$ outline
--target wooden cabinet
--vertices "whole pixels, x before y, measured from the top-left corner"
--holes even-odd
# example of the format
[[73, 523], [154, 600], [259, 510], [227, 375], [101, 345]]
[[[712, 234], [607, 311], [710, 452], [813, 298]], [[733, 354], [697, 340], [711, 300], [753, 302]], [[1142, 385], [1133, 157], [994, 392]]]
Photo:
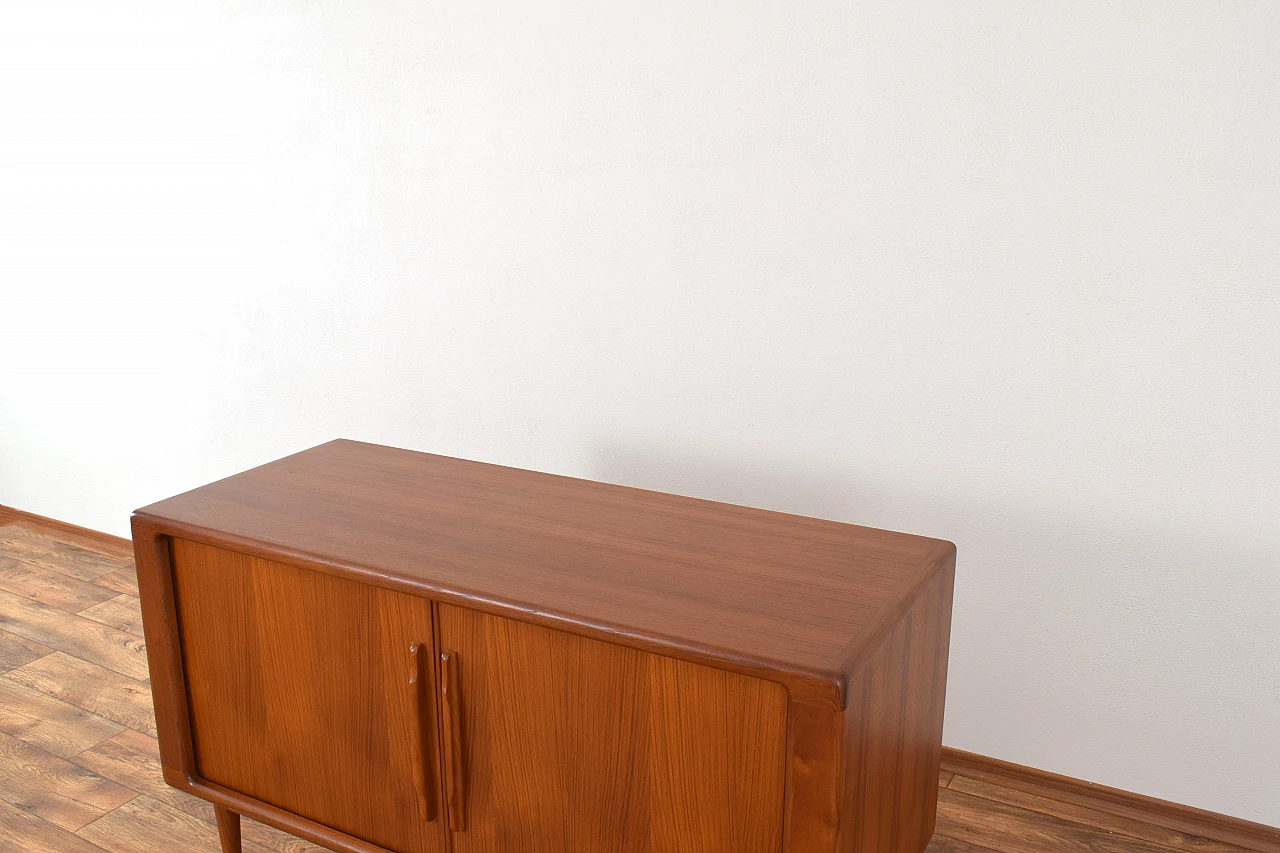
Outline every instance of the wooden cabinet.
[[165, 781], [215, 804], [225, 851], [236, 850], [243, 813], [339, 851], [428, 853], [920, 853], [933, 833], [955, 548], [936, 540], [339, 440], [136, 511], [133, 528]]

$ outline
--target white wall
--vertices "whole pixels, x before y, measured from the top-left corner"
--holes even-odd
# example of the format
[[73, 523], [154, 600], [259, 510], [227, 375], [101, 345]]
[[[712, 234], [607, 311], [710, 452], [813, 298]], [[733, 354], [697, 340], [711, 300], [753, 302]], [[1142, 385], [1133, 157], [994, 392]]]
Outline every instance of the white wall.
[[1272, 824], [1280, 821], [1280, 8], [1272, 2], [945, 2], [594, 4], [528, 11], [462, 2], [7, 3], [0, 25], [0, 503], [123, 534], [132, 508], [338, 435], [945, 537], [960, 549], [946, 741], [949, 745]]

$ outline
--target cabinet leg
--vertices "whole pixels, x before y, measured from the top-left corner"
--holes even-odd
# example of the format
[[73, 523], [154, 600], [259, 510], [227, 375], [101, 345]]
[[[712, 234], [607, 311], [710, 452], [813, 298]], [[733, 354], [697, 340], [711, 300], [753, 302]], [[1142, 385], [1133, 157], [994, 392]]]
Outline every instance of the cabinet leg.
[[222, 853], [242, 853], [241, 836], [241, 817], [238, 813], [219, 806], [213, 806], [222, 849]]

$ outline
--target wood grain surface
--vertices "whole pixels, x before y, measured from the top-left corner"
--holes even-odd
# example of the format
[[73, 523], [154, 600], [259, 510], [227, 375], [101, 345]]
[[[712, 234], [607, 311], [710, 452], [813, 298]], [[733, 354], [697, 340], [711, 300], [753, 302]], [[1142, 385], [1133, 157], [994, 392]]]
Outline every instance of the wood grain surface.
[[142, 617], [138, 599], [135, 594], [118, 594], [113, 597], [79, 611], [80, 615], [124, 632], [139, 636], [143, 634]]
[[850, 705], [844, 716], [844, 788], [837, 848], [841, 853], [916, 853], [924, 848], [934, 833], [945, 690], [919, 690], [919, 684], [945, 684], [954, 574], [948, 566], [928, 580], [902, 619], [895, 625], [850, 682]]
[[149, 676], [143, 641], [135, 635], [115, 629], [65, 610], [0, 590], [0, 624], [7, 625], [7, 630], [48, 647], [67, 649], [70, 654], [113, 671], [125, 677], [144, 680]]
[[[110, 802], [91, 795], [81, 804], [101, 815], [73, 833], [25, 805], [24, 792], [55, 788], [61, 803], [78, 802], [77, 781], [67, 785], [43, 762], [0, 756], [0, 853], [217, 853], [219, 849], [211, 805], [163, 783], [156, 738], [127, 728], [112, 736], [90, 709], [78, 708], [82, 715], [62, 712], [41, 715], [42, 726], [30, 729], [19, 726], [0, 730], [50, 757], [49, 744], [94, 744], [77, 755], [55, 755], [133, 793], [126, 806], [145, 796], [136, 806], [101, 811]], [[1089, 799], [1090, 786], [1080, 781], [1046, 783], [1035, 771], [951, 751], [938, 783], [944, 788], [938, 807], [937, 831], [926, 853], [1072, 853], [1093, 849], [1135, 853], [1238, 853], [1245, 850], [1268, 850], [1260, 843], [1238, 846], [1142, 820], [1138, 795], [1128, 795], [1133, 814], [1113, 815], [1111, 799]], [[111, 672], [95, 665], [82, 670], [59, 666], [42, 668], [41, 688], [22, 687], [57, 701], [53, 692], [69, 697], [64, 704], [73, 708], [78, 697], [104, 694], [85, 681]], [[15, 669], [58, 651], [70, 656], [73, 649], [42, 646], [11, 632], [15, 624], [0, 624], [0, 682], [12, 681]], [[246, 818], [243, 822], [244, 848], [252, 853], [323, 853], [321, 848]], [[69, 526], [38, 528], [65, 537], [77, 535]], [[0, 555], [21, 558], [22, 549], [0, 543]], [[0, 703], [10, 712], [31, 708], [5, 698]], [[102, 547], [94, 538], [77, 543], [82, 550]], [[0, 507], [0, 524], [12, 517], [29, 524], [28, 516], [3, 516], [8, 510]], [[6, 542], [24, 539], [10, 531]], [[39, 808], [49, 815], [49, 799]], [[1036, 793], [1024, 788], [1039, 783]], [[104, 557], [120, 551], [105, 549]]]
[[[443, 824], [421, 820], [414, 776], [416, 704], [410, 685], [413, 643], [432, 641], [431, 607], [423, 599], [178, 539], [173, 541], [174, 579], [197, 768], [202, 778], [372, 843], [404, 853], [427, 853], [445, 849]], [[432, 691], [422, 697], [429, 730], [436, 731]]]
[[14, 679], [0, 679], [0, 730], [59, 757], [70, 758], [123, 731], [123, 726], [84, 709], [27, 686]]
[[17, 682], [87, 710], [121, 725], [152, 735], [156, 733], [154, 711], [149, 701], [150, 691], [146, 683], [120, 674], [61, 651], [57, 651], [10, 672], [8, 677]]
[[19, 635], [0, 629], [0, 673], [23, 665], [51, 653], [53, 649]]
[[219, 840], [223, 853], [242, 853], [243, 847], [242, 840], [241, 815], [224, 807], [214, 806], [215, 822], [218, 830]]
[[439, 606], [440, 648], [455, 659], [460, 683], [466, 775], [467, 829], [453, 834], [453, 849], [460, 853], [674, 853], [678, 851], [734, 851], [738, 853], [777, 853], [782, 825], [786, 692], [777, 684], [453, 606]]
[[429, 593], [433, 598], [643, 647], [647, 650], [778, 679], [797, 696], [808, 692], [840, 709], [848, 674], [857, 667], [867, 638], [906, 605], [905, 595], [955, 550], [939, 540], [344, 440], [331, 442], [138, 510], [134, 517], [186, 537], [300, 565], [322, 564], [341, 574], [386, 586]]

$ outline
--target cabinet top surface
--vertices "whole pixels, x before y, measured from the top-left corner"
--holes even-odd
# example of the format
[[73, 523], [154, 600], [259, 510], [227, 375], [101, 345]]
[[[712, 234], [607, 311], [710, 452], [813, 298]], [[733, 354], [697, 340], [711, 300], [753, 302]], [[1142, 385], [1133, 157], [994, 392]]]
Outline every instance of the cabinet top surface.
[[955, 552], [941, 540], [339, 439], [148, 506], [135, 515], [164, 527], [247, 542], [299, 558], [449, 593], [452, 600], [475, 600], [732, 660], [828, 679], [849, 671], [868, 635], [899, 611], [925, 576]]

